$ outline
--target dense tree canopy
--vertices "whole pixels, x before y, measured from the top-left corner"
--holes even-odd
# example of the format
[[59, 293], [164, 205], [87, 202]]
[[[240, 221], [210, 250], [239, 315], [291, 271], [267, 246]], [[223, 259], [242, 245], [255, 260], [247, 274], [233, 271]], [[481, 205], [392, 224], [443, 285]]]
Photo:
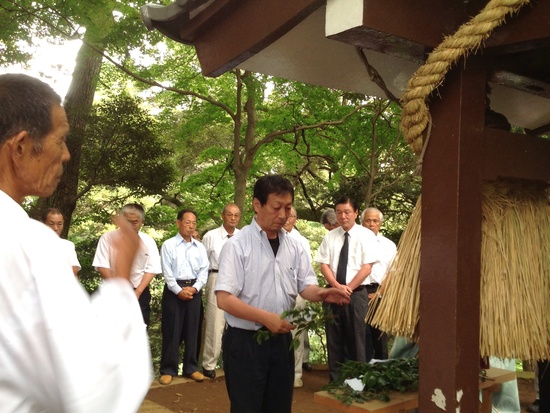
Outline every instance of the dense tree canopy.
[[[82, 267], [81, 282], [92, 291], [100, 280], [90, 265], [99, 236], [111, 226], [109, 216], [127, 202], [141, 202], [147, 210], [145, 229], [160, 243], [176, 232], [174, 221], [177, 209], [184, 206], [196, 209], [201, 232], [220, 224], [220, 211], [226, 202], [235, 202], [243, 208], [243, 225], [251, 219], [251, 188], [256, 178], [268, 173], [279, 173], [288, 177], [296, 187], [295, 205], [300, 219], [298, 228], [310, 241], [314, 252], [325, 231], [318, 223], [321, 213], [342, 195], [353, 196], [362, 207], [377, 206], [386, 214], [385, 233], [397, 241], [420, 192], [420, 182], [415, 173], [415, 159], [397, 132], [401, 108], [394, 102], [270, 77], [236, 69], [217, 78], [203, 77], [193, 48], [160, 38], [159, 32], [147, 32], [139, 17], [139, 6], [148, 1], [103, 0], [84, 2], [77, 0], [0, 0], [0, 66], [29, 60], [27, 45], [39, 39], [62, 43], [68, 39], [81, 39], [82, 46], [77, 57], [71, 85], [64, 102], [71, 127], [68, 144], [72, 157], [59, 188], [51, 198], [37, 200], [35, 211], [50, 205], [61, 208], [67, 216], [65, 235], [71, 227], [70, 238], [75, 242]], [[154, 357], [158, 357], [158, 320], [154, 320], [150, 331]], [[162, 280], [153, 281], [153, 308], [159, 308]]]
[[80, 176], [79, 198], [93, 187], [100, 185], [115, 189], [121, 185], [130, 190], [129, 195], [138, 196], [163, 193], [174, 180], [175, 170], [172, 160], [172, 152], [158, 134], [154, 120], [139, 106], [141, 100], [131, 97], [124, 92], [111, 98], [103, 100], [95, 106], [90, 116], [85, 132], [86, 145], [83, 149]]

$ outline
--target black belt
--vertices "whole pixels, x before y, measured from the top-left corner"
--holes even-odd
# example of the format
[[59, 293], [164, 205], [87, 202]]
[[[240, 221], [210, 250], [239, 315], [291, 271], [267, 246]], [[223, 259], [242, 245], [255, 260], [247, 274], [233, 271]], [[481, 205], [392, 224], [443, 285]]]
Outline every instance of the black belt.
[[379, 287], [379, 283], [373, 283], [365, 285], [366, 288], [369, 293], [373, 293], [376, 292]]
[[194, 284], [197, 280], [195, 279], [191, 279], [189, 280], [176, 280], [178, 285], [181, 287], [186, 286], [193, 286]]
[[218, 273], [218, 269], [210, 269], [209, 272], [216, 273]]
[[245, 329], [240, 328], [231, 326], [227, 323], [225, 323], [225, 327], [224, 330], [234, 330], [243, 332], [256, 333], [260, 330], [268, 331], [268, 329], [264, 326], [263, 326], [257, 330], [253, 330]]

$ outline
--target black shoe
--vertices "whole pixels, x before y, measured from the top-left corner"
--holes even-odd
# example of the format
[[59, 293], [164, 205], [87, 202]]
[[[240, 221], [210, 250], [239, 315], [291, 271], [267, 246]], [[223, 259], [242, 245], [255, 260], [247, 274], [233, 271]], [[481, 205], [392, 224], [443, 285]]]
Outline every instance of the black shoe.
[[302, 369], [305, 371], [312, 371], [312, 368], [310, 364], [308, 363], [303, 363], [302, 365]]
[[533, 413], [538, 413], [539, 411], [539, 401], [537, 398], [532, 404], [527, 407], [527, 411]]
[[211, 379], [214, 379], [216, 376], [216, 371], [214, 370], [208, 370], [203, 368], [203, 375]]

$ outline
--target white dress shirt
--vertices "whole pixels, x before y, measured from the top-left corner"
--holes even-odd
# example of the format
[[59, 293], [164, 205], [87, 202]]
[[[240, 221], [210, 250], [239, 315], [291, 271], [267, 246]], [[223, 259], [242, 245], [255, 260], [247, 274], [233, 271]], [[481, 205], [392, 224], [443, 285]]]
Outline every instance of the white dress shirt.
[[[138, 287], [145, 273], [160, 274], [162, 271], [159, 252], [156, 243], [152, 237], [140, 231], [138, 234], [141, 240], [141, 244], [134, 260], [131, 270], [130, 280], [135, 289]], [[114, 230], [106, 233], [101, 236], [99, 240], [92, 265], [97, 269], [98, 267], [107, 268], [113, 270], [112, 265], [114, 261], [112, 245], [113, 239], [116, 235], [118, 230]]]
[[43, 412], [58, 413], [137, 412], [152, 382], [151, 358], [147, 335], [140, 309], [133, 290], [128, 282], [122, 279], [110, 279], [103, 283], [97, 292], [90, 297], [73, 275], [72, 269], [63, 255], [60, 238], [49, 228], [37, 221], [30, 219], [22, 208], [5, 193], [0, 190], [0, 252], [0, 396], [0, 411], [14, 413]]
[[[229, 239], [228, 234], [223, 225], [219, 227], [209, 231], [204, 235], [202, 242], [206, 249], [210, 265], [210, 270], [218, 270], [218, 263], [219, 255], [224, 244]], [[233, 235], [237, 234], [240, 230], [235, 228]]]
[[[349, 237], [349, 248], [348, 261], [346, 275], [346, 284], [349, 284], [364, 264], [373, 264], [378, 260], [377, 255], [377, 247], [376, 238], [373, 232], [355, 223], [352, 228], [348, 231]], [[344, 234], [346, 231], [341, 227], [332, 230], [326, 234], [316, 254], [315, 261], [321, 264], [328, 264], [335, 275], [337, 270], [340, 252], [344, 242]], [[374, 282], [369, 275], [362, 284], [370, 284]]]
[[372, 282], [376, 283], [381, 284], [385, 277], [387, 272], [388, 267], [391, 262], [394, 258], [396, 254], [396, 247], [395, 243], [378, 232], [376, 236], [377, 245], [378, 249], [377, 251], [378, 261], [373, 265], [370, 276]]
[[298, 240], [304, 249], [308, 258], [309, 258], [311, 264], [311, 250], [309, 242], [305, 237], [301, 235], [299, 231], [295, 228], [293, 228], [290, 232], [288, 232], [289, 236]]
[[209, 264], [206, 250], [203, 244], [192, 238], [190, 242], [186, 242], [184, 238], [178, 233], [176, 236], [169, 239], [164, 242], [161, 248], [161, 262], [164, 276], [167, 286], [176, 295], [183, 289], [177, 284], [177, 280], [189, 280], [196, 279], [193, 286], [199, 292], [207, 281]]
[[77, 267], [80, 271], [81, 267], [81, 266], [77, 256], [74, 243], [68, 240], [61, 238], [60, 239], [64, 253], [64, 254], [68, 260], [69, 264], [73, 267]]
[[[310, 285], [317, 285], [317, 279], [310, 262], [301, 244], [282, 229], [278, 232], [280, 243], [276, 257], [266, 234], [253, 219], [250, 225], [246, 226], [237, 234], [225, 243], [220, 255], [218, 279], [215, 287], [215, 291], [227, 291], [249, 305], [274, 313], [279, 314], [294, 308], [297, 295]], [[226, 321], [230, 326], [248, 330], [258, 330], [262, 325], [225, 313]]]

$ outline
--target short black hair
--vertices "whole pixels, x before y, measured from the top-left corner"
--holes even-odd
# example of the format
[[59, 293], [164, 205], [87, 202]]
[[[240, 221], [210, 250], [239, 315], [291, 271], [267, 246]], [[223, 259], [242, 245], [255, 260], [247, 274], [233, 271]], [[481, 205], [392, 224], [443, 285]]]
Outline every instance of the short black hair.
[[177, 220], [181, 221], [183, 219], [183, 215], [186, 213], [192, 213], [197, 219], [197, 215], [196, 212], [190, 209], [183, 209], [179, 211], [177, 215]]
[[354, 211], [356, 212], [358, 211], [358, 207], [356, 202], [355, 201], [355, 200], [350, 197], [341, 197], [341, 198], [337, 200], [335, 204], [335, 209], [337, 205], [343, 205], [347, 204], [351, 205]]
[[259, 200], [261, 206], [265, 205], [270, 194], [285, 194], [289, 193], [292, 197], [292, 201], [294, 201], [294, 188], [291, 182], [286, 178], [280, 175], [269, 174], [262, 177], [257, 180], [254, 187], [253, 197]]
[[36, 148], [40, 150], [42, 141], [52, 129], [52, 108], [57, 105], [61, 105], [61, 98], [50, 86], [40, 80], [24, 74], [5, 74], [0, 76], [0, 147], [11, 137], [23, 131], [27, 131], [33, 141]]

